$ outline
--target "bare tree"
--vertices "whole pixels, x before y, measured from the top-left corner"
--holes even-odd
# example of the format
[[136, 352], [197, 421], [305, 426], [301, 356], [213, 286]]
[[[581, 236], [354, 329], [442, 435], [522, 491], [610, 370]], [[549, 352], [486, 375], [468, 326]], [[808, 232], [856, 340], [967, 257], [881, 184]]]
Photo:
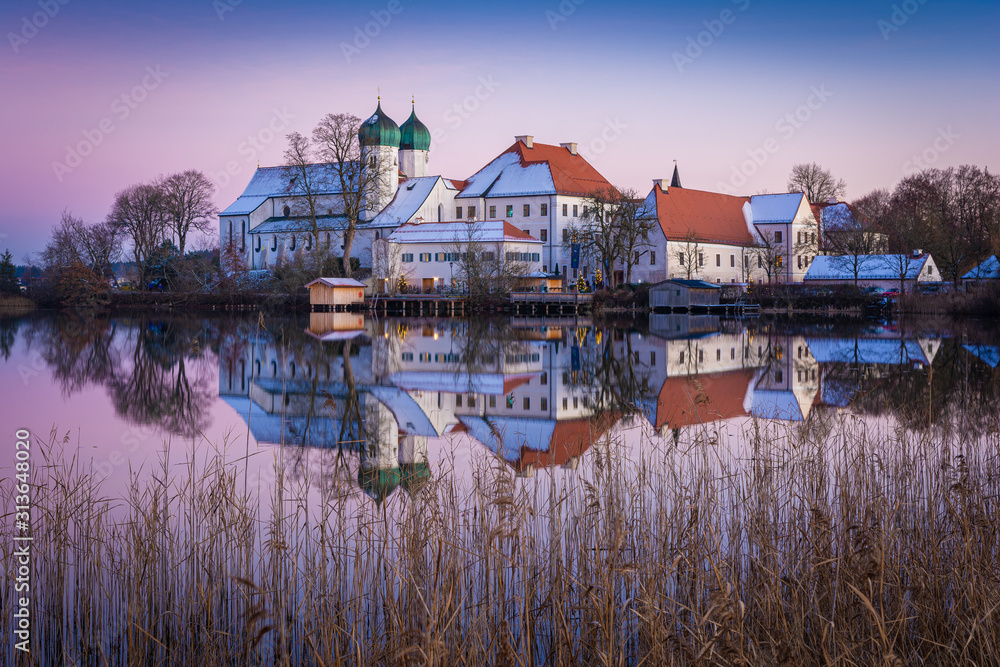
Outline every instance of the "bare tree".
[[625, 269], [625, 283], [632, 283], [632, 269], [638, 264], [640, 259], [647, 254], [652, 246], [648, 235], [658, 226], [658, 221], [654, 213], [646, 209], [643, 200], [637, 198], [637, 192], [632, 189], [617, 189], [615, 197], [610, 206], [610, 213], [617, 226], [623, 264]]
[[162, 183], [165, 214], [172, 233], [176, 235], [180, 256], [184, 256], [187, 237], [191, 230], [207, 231], [211, 228], [214, 216], [219, 212], [213, 200], [216, 186], [201, 172], [196, 170], [188, 170], [168, 176]]
[[608, 186], [592, 192], [584, 208], [584, 215], [580, 217], [578, 226], [571, 227], [569, 236], [564, 244], [570, 251], [573, 244], [580, 244], [580, 254], [595, 264], [605, 273], [613, 272], [615, 265], [620, 263], [624, 270], [626, 282], [631, 282], [633, 268], [650, 249], [649, 234], [657, 222], [655, 216], [645, 209], [643, 200], [639, 199], [635, 190]]
[[842, 197], [846, 192], [846, 182], [842, 179], [835, 179], [829, 170], [824, 169], [816, 163], [794, 165], [788, 179], [787, 188], [789, 192], [800, 192], [805, 194], [810, 202], [815, 203], [826, 202], [835, 197]]
[[769, 284], [776, 277], [785, 271], [784, 260], [785, 251], [783, 242], [776, 241], [773, 234], [764, 231], [757, 234], [757, 243], [748, 247], [746, 251], [751, 259], [751, 266], [756, 261], [757, 269], [763, 272]]
[[406, 273], [402, 270], [401, 253], [398, 245], [385, 239], [378, 239], [372, 243], [372, 267], [373, 289], [377, 292], [382, 291], [389, 294], [396, 294], [400, 276]]
[[288, 146], [284, 153], [285, 162], [287, 169], [286, 176], [288, 180], [286, 188], [290, 196], [289, 213], [296, 217], [305, 219], [309, 226], [309, 230], [313, 237], [313, 247], [320, 248], [319, 216], [322, 206], [323, 193], [329, 191], [331, 184], [324, 179], [328, 174], [316, 166], [317, 160], [316, 150], [309, 139], [296, 131], [287, 135]]
[[375, 151], [361, 145], [359, 133], [362, 120], [351, 114], [327, 114], [312, 131], [318, 157], [333, 164], [332, 177], [342, 200], [340, 212], [345, 218], [346, 226], [343, 232], [344, 251], [343, 258], [344, 275], [349, 277], [353, 274], [350, 262], [357, 230], [366, 223], [372, 214], [381, 210], [388, 202], [382, 200], [395, 189], [393, 179], [398, 183], [398, 167], [391, 165], [381, 165]]
[[518, 253], [511, 250], [502, 242], [488, 239], [483, 228], [484, 222], [470, 219], [464, 223], [455, 235], [452, 243], [447, 246], [451, 259], [455, 264], [455, 274], [459, 280], [463, 282], [468, 295], [474, 301], [481, 301], [494, 297], [506, 296], [518, 286], [527, 271], [528, 263], [521, 260]]
[[147, 273], [146, 261], [164, 238], [167, 224], [163, 202], [163, 190], [159, 181], [131, 186], [117, 193], [107, 221], [117, 232], [130, 240], [132, 244], [132, 252], [141, 283], [145, 284]]
[[700, 239], [694, 230], [689, 230], [683, 239], [678, 242], [674, 245], [673, 252], [674, 256], [677, 260], [683, 274], [686, 279], [690, 280], [696, 278], [700, 272], [701, 267], [700, 260], [703, 254], [700, 243]]

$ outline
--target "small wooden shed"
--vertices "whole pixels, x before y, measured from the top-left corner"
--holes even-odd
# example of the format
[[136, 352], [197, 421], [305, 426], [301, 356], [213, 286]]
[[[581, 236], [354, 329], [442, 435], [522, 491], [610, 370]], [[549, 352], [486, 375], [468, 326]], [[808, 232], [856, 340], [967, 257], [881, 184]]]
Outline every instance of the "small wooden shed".
[[304, 286], [310, 290], [310, 303], [313, 310], [342, 310], [354, 305], [363, 304], [365, 300], [364, 295], [366, 284], [351, 278], [330, 278], [320, 277]]
[[649, 304], [652, 309], [680, 309], [705, 308], [719, 305], [721, 286], [699, 280], [671, 279], [652, 286], [649, 292]]

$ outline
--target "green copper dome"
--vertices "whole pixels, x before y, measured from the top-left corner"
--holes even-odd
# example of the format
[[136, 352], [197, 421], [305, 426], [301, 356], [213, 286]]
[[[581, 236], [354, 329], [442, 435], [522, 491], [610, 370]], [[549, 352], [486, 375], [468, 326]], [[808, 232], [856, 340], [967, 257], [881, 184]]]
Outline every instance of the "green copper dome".
[[400, 484], [400, 472], [398, 468], [389, 469], [367, 468], [363, 464], [358, 470], [358, 481], [361, 488], [365, 493], [379, 504], [395, 491]]
[[376, 112], [361, 124], [359, 131], [359, 140], [362, 146], [382, 146], [399, 147], [400, 141], [400, 130], [396, 123], [383, 112], [379, 102]]
[[400, 134], [401, 138], [399, 146], [401, 150], [429, 150], [431, 140], [431, 136], [428, 128], [415, 116], [415, 110], [411, 110], [411, 115], [400, 128]]
[[429, 463], [424, 462], [409, 464], [402, 464], [400, 468], [401, 485], [411, 496], [422, 489], [431, 479], [431, 473]]

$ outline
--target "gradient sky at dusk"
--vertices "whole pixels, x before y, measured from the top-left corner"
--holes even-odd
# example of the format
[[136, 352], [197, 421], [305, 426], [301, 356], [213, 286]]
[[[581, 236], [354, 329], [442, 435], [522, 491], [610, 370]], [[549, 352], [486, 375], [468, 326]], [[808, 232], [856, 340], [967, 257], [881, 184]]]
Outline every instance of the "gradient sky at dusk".
[[[151, 0], [143, 2], [60, 0], [6, 0], [0, 10], [3, 150], [0, 159], [0, 248], [10, 247], [18, 261], [41, 249], [64, 208], [92, 222], [105, 217], [116, 191], [132, 183], [189, 168], [203, 170], [223, 185], [227, 162], [238, 168], [216, 196], [221, 209], [239, 195], [257, 164], [280, 164], [288, 131], [308, 132], [325, 112], [371, 113], [380, 87], [384, 110], [398, 123], [405, 121], [415, 94], [418, 115], [433, 132], [430, 172], [465, 179], [513, 142], [514, 134], [533, 134], [542, 143], [579, 142], [581, 152], [614, 184], [647, 192], [652, 178], [668, 178], [677, 158], [685, 187], [746, 193], [783, 191], [792, 164], [816, 161], [847, 180], [850, 199], [877, 187], [891, 187], [913, 167], [912, 158], [926, 153], [935, 168], [971, 163], [997, 170], [1000, 153], [1000, 2], [927, 0], [806, 3], [721, 0], [712, 3], [560, 1], [483, 4], [403, 0], [352, 3], [291, 0], [280, 4], [253, 0]], [[392, 17], [366, 45], [345, 57], [344, 49], [374, 16]], [[88, 136], [101, 141], [70, 171], [53, 167]], [[48, 3], [59, 10], [36, 33], [24, 26]], [[700, 36], [702, 53], [679, 66], [677, 60]], [[264, 139], [257, 149], [246, 141], [251, 135]], [[805, 122], [781, 120], [797, 111]]]

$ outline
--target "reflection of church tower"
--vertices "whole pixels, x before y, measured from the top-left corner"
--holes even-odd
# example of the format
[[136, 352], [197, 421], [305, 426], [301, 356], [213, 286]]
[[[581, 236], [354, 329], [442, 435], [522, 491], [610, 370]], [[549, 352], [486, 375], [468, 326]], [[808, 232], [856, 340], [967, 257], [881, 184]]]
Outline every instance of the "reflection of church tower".
[[359, 483], [364, 492], [379, 503], [393, 493], [400, 483], [398, 424], [391, 410], [382, 402], [367, 393], [364, 397], [363, 411], [367, 438], [361, 449], [361, 462], [358, 475]]
[[380, 100], [375, 113], [361, 124], [358, 135], [361, 148], [362, 159], [367, 167], [376, 169], [379, 175], [378, 192], [378, 201], [367, 201], [365, 205], [367, 218], [370, 219], [389, 203], [395, 195], [398, 186], [400, 133], [400, 127], [381, 110]]
[[426, 126], [416, 117], [414, 107], [409, 117], [400, 128], [400, 140], [399, 149], [400, 169], [407, 178], [423, 177], [428, 175], [429, 150], [431, 138], [430, 133]]
[[430, 479], [431, 475], [427, 452], [428, 446], [428, 440], [427, 436], [404, 435], [400, 444], [399, 457], [401, 476], [401, 482], [404, 489], [412, 496], [425, 486]]

